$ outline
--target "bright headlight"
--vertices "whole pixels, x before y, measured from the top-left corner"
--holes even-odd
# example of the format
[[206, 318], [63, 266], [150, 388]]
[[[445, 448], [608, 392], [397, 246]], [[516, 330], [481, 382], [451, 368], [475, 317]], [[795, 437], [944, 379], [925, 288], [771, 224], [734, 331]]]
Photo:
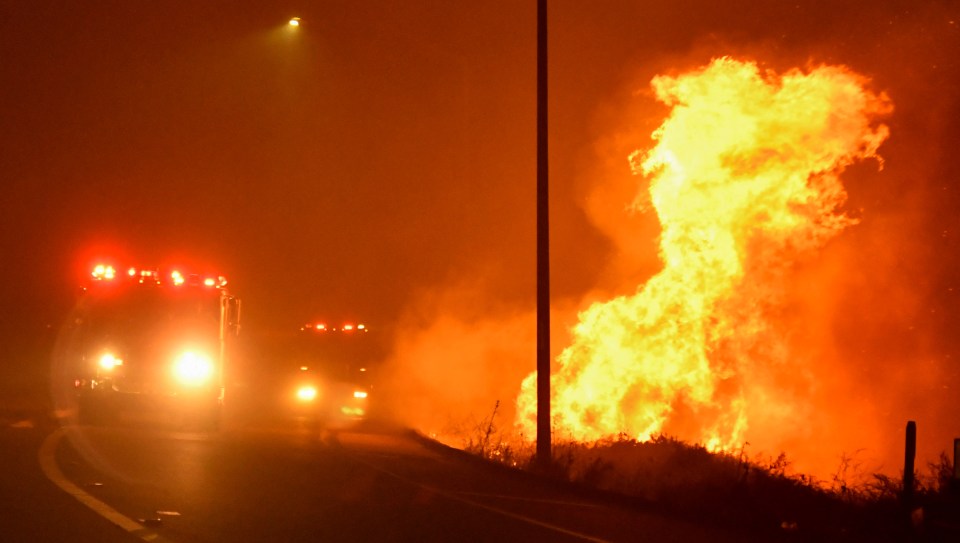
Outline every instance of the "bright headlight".
[[303, 402], [311, 402], [317, 397], [318, 393], [316, 387], [310, 385], [301, 386], [297, 391], [296, 395], [299, 400]]
[[212, 377], [214, 373], [214, 366], [212, 360], [207, 356], [193, 352], [184, 352], [176, 361], [174, 367], [174, 374], [179, 381], [187, 385], [194, 386], [202, 385], [208, 382]]
[[353, 393], [353, 397], [357, 399], [363, 399], [367, 398], [368, 394], [366, 391], [360, 390], [355, 390]]
[[99, 360], [99, 364], [102, 369], [109, 371], [113, 370], [117, 366], [122, 365], [122, 360], [118, 358], [111, 353], [107, 352], [102, 355]]

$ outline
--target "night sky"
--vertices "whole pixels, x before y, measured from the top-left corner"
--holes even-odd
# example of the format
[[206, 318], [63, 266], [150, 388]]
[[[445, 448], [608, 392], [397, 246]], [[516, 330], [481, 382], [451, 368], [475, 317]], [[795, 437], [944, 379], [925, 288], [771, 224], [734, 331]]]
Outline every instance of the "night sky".
[[[510, 262], [519, 268], [530, 267], [532, 239], [525, 211], [533, 194], [526, 181], [533, 175], [532, 65], [532, 9], [492, 8], [463, 13], [439, 6], [348, 2], [264, 7], [263, 3], [121, 2], [89, 4], [27, 3], [4, 7], [2, 20], [3, 120], [3, 304], [9, 317], [53, 319], [45, 304], [80, 282], [89, 263], [101, 256], [141, 265], [174, 264], [223, 273], [246, 301], [250, 319], [300, 322], [315, 315], [387, 321], [397, 315], [414, 288], [434, 286], [483, 262]], [[294, 14], [304, 21], [295, 33], [285, 23]]]
[[[58, 326], [90, 264], [100, 256], [136, 265], [177, 265], [225, 274], [242, 299], [249, 326], [294, 326], [308, 319], [360, 319], [385, 329], [411, 321], [425, 297], [469, 286], [482, 307], [444, 307], [447, 314], [533, 309], [535, 285], [535, 2], [352, 1], [278, 2], [111, 1], [83, 2], [1, 0], [0, 25], [0, 356], [10, 358]], [[626, 155], [651, 144], [649, 135], [665, 114], [649, 93], [650, 77], [700, 66], [721, 54], [751, 58], [774, 70], [839, 62], [870, 78], [895, 103], [881, 171], [872, 163], [849, 170], [850, 213], [861, 220], [834, 247], [836, 273], [831, 331], [844, 353], [860, 357], [862, 378], [895, 381], [906, 360], [931, 361], [937, 372], [915, 401], [960, 385], [960, 341], [954, 339], [960, 298], [960, 5], [951, 1], [646, 2], [622, 1], [550, 1], [550, 144], [553, 295], [556, 305], [576, 306], [587, 293], [616, 293], [656, 272], [657, 219], [646, 214], [623, 219], [639, 235], [629, 255], [607, 226], [598, 223], [596, 208], [633, 184]], [[956, 399], [938, 403], [942, 420], [957, 407]], [[882, 338], [883, 367], [868, 367]], [[296, 31], [285, 24], [294, 15], [304, 22]]]

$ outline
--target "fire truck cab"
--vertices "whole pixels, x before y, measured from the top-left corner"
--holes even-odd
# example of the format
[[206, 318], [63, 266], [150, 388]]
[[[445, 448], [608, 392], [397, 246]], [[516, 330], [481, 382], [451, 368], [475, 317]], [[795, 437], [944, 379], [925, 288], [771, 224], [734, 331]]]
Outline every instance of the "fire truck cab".
[[132, 267], [120, 273], [111, 265], [98, 265], [93, 270], [67, 326], [63, 359], [74, 389], [78, 415], [80, 423], [99, 423], [116, 421], [123, 414], [159, 413], [207, 429], [219, 428], [224, 399], [225, 379], [240, 324], [240, 299], [228, 292], [225, 277], [190, 274], [177, 270], [144, 269]]
[[255, 361], [244, 375], [257, 388], [244, 395], [244, 406], [254, 412], [248, 418], [260, 417], [281, 425], [293, 422], [310, 427], [329, 429], [344, 429], [363, 422], [369, 418], [374, 384], [378, 367], [385, 354], [379, 335], [365, 324], [349, 323], [330, 325], [315, 322], [297, 327], [254, 330], [245, 339], [251, 347], [250, 358]]

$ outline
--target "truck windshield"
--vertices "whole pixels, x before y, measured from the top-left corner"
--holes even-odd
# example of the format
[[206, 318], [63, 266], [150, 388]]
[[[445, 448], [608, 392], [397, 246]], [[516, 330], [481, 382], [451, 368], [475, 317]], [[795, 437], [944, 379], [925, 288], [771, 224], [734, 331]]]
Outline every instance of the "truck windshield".
[[175, 322], [179, 323], [188, 322], [195, 325], [216, 327], [219, 320], [219, 298], [216, 293], [206, 292], [200, 289], [177, 289], [158, 287], [134, 287], [116, 291], [90, 292], [86, 316], [88, 325], [93, 329], [134, 329]]
[[93, 289], [86, 294], [78, 323], [85, 343], [91, 348], [107, 345], [132, 349], [176, 338], [200, 345], [210, 345], [215, 343], [219, 336], [219, 293], [214, 289], [169, 287], [136, 285], [118, 289]]
[[377, 365], [384, 355], [375, 335], [359, 332], [350, 333], [338, 332], [319, 333], [310, 331], [268, 334], [262, 341], [261, 351], [265, 360], [273, 367], [295, 370], [306, 367], [309, 371], [330, 379], [358, 383], [366, 382], [368, 369]]

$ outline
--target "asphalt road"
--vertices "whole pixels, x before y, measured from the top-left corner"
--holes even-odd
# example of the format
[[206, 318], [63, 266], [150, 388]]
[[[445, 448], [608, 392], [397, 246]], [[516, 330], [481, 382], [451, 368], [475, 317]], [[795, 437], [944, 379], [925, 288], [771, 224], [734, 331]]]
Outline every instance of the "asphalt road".
[[44, 475], [38, 461], [38, 451], [45, 437], [51, 429], [48, 424], [42, 424], [29, 417], [8, 415], [0, 416], [0, 506], [0, 541], [12, 543], [38, 542], [117, 543], [143, 541], [119, 529], [101, 516], [95, 514], [72, 496], [65, 493]]
[[135, 423], [116, 427], [59, 426], [44, 416], [0, 416], [2, 511], [0, 515], [0, 540], [7, 542], [84, 541], [112, 542], [363, 541], [746, 541], [745, 534], [732, 534], [658, 514], [593, 499], [550, 482], [490, 466], [428, 442], [402, 429], [370, 425], [348, 431], [324, 432], [301, 426], [238, 429], [214, 434], [159, 428], [145, 429]]

